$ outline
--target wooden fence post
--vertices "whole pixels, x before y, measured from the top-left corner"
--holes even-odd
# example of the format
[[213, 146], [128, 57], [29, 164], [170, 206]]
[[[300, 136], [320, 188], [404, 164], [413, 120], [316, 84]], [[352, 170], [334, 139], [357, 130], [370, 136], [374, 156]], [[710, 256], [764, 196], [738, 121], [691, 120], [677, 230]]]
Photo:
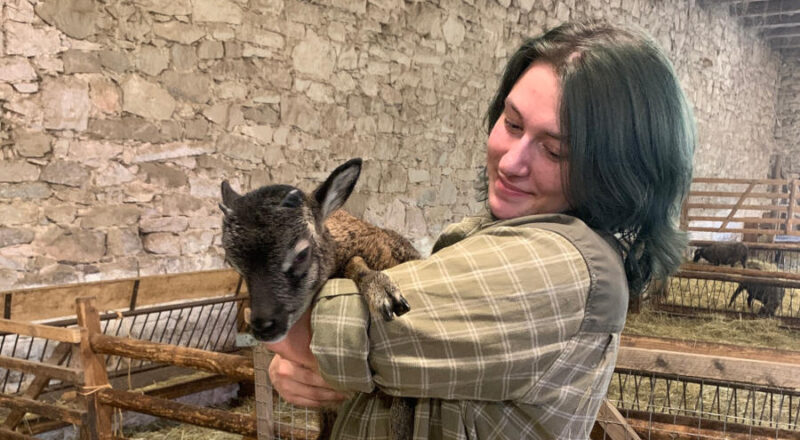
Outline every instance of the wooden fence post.
[[87, 419], [82, 428], [81, 439], [86, 440], [109, 439], [112, 435], [111, 407], [99, 403], [96, 393], [101, 389], [110, 387], [106, 370], [104, 356], [94, 353], [91, 348], [90, 339], [91, 334], [101, 333], [99, 314], [94, 305], [94, 298], [77, 298], [76, 303], [77, 324], [81, 329], [81, 341], [77, 348], [80, 361], [80, 365], [84, 372], [85, 382], [84, 386], [79, 389], [79, 397], [83, 400], [87, 413]]

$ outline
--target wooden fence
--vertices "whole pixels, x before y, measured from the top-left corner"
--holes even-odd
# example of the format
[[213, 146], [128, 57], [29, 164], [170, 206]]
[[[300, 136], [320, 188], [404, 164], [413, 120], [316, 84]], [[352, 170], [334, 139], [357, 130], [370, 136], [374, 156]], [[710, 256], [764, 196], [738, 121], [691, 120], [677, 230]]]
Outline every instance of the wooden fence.
[[[691, 343], [653, 338], [623, 336], [613, 385], [618, 382], [619, 395], [608, 394], [610, 404], [602, 407], [592, 438], [620, 440], [642, 438], [745, 438], [800, 439], [800, 381], [796, 373], [800, 365], [800, 354], [717, 344]], [[114, 356], [195, 369], [226, 380], [217, 383], [252, 381], [256, 375], [266, 376], [250, 355], [223, 353], [102, 333], [100, 314], [94, 298], [77, 298], [75, 309], [77, 328], [56, 327], [0, 318], [0, 332], [49, 339], [57, 345], [41, 362], [0, 355], [0, 367], [24, 372], [36, 376], [23, 391], [0, 394], [0, 405], [11, 410], [0, 426], [0, 438], [32, 440], [30, 435], [15, 430], [28, 412], [62, 423], [76, 425], [83, 440], [115, 438], [111, 415], [115, 408], [137, 412], [254, 438], [258, 433], [256, 416], [194, 406], [170, 400], [175, 394], [150, 395], [125, 389], [109, 381], [107, 357]], [[77, 393], [64, 404], [39, 398], [52, 379], [75, 386]], [[315, 438], [314, 430], [300, 432], [284, 427], [269, 425], [267, 437]], [[684, 390], [678, 405], [669, 406], [670, 388]], [[686, 398], [686, 389], [699, 389], [699, 399]], [[63, 365], [69, 354], [77, 361], [72, 367]], [[702, 396], [712, 390], [712, 396], [704, 408]]]
[[[112, 388], [107, 375], [105, 356], [112, 355], [190, 368], [224, 376], [235, 381], [252, 381], [254, 376], [252, 356], [220, 353], [124, 337], [104, 335], [101, 331], [101, 320], [93, 298], [78, 298], [76, 302], [77, 328], [64, 328], [0, 319], [0, 331], [33, 337], [45, 338], [61, 342], [46, 361], [37, 362], [0, 355], [0, 367], [26, 372], [37, 376], [24, 392], [12, 395], [0, 393], [0, 405], [12, 410], [3, 423], [0, 432], [6, 438], [33, 439], [29, 436], [13, 431], [27, 412], [77, 426], [82, 439], [105, 439], [114, 437], [112, 427], [112, 408], [119, 408], [251, 437], [257, 436], [255, 415], [236, 414], [221, 410], [198, 407], [140, 393]], [[75, 408], [36, 400], [52, 378], [73, 385], [77, 387]], [[70, 352], [79, 359], [80, 368], [67, 368], [60, 365]]]
[[682, 208], [680, 220], [681, 229], [687, 231], [717, 233], [737, 233], [744, 234], [744, 241], [758, 241], [759, 235], [771, 239], [776, 235], [795, 236], [800, 237], [800, 205], [798, 201], [800, 180], [796, 179], [748, 179], [694, 178], [692, 182], [691, 189]]

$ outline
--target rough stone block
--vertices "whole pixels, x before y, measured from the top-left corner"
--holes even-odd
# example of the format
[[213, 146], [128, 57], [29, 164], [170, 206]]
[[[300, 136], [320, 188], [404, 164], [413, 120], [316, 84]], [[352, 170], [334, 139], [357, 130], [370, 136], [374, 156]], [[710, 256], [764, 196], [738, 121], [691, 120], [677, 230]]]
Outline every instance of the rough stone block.
[[0, 81], [13, 83], [37, 80], [38, 77], [34, 69], [25, 57], [14, 56], [0, 58]]
[[205, 31], [192, 25], [175, 21], [172, 21], [164, 23], [153, 23], [153, 31], [155, 35], [166, 40], [173, 41], [183, 44], [191, 44], [201, 39], [206, 35]]
[[211, 97], [210, 93], [213, 82], [207, 75], [199, 73], [182, 73], [170, 71], [162, 74], [163, 84], [167, 89], [175, 98], [182, 99], [201, 104], [208, 102]]
[[99, 73], [101, 70], [100, 58], [98, 52], [91, 51], [91, 52], [81, 50], [72, 49], [65, 51], [62, 55], [62, 60], [64, 64], [64, 73], [68, 74], [77, 73]]
[[192, 17], [195, 22], [221, 22], [233, 24], [242, 24], [243, 10], [235, 3], [228, 0], [192, 0]]
[[46, 182], [74, 187], [79, 187], [88, 183], [88, 178], [90, 174], [87, 168], [76, 162], [56, 160], [50, 163], [44, 167], [40, 179]]
[[47, 254], [52, 257], [61, 262], [82, 263], [90, 263], [99, 261], [105, 255], [106, 249], [106, 237], [104, 233], [99, 231], [81, 230], [76, 228], [72, 228], [58, 233], [45, 247]]
[[123, 97], [123, 110], [139, 115], [147, 119], [156, 119], [161, 120], [170, 118], [175, 110], [176, 105], [175, 101], [169, 93], [158, 85], [145, 80], [137, 75], [131, 75], [122, 83]]
[[206, 40], [201, 42], [197, 50], [197, 54], [200, 59], [218, 59], [224, 57], [224, 47], [222, 42]]
[[43, 123], [45, 128], [54, 129], [70, 129], [82, 131], [87, 128], [90, 106], [88, 84], [84, 81], [71, 77], [61, 77], [54, 79], [47, 80], [42, 83], [41, 99], [44, 104]]
[[30, 57], [56, 54], [62, 50], [60, 37], [58, 31], [52, 28], [36, 28], [30, 24], [8, 21], [4, 23], [5, 33], [5, 53], [8, 55], [19, 55]]
[[139, 52], [135, 58], [135, 66], [142, 72], [151, 76], [157, 76], [169, 66], [170, 57], [167, 50], [153, 46], [146, 45], [141, 47]]
[[78, 39], [84, 39], [94, 34], [96, 17], [95, 4], [94, 0], [46, 0], [36, 5], [35, 11], [44, 20], [69, 36]]
[[10, 182], [15, 183], [19, 182], [34, 181], [38, 179], [40, 172], [39, 167], [24, 160], [4, 160], [0, 162], [0, 182]]
[[27, 244], [32, 242], [36, 234], [32, 230], [17, 228], [0, 227], [0, 248], [20, 244]]
[[44, 132], [24, 132], [17, 134], [14, 147], [19, 154], [24, 157], [42, 157], [51, 151], [51, 147], [52, 137]]

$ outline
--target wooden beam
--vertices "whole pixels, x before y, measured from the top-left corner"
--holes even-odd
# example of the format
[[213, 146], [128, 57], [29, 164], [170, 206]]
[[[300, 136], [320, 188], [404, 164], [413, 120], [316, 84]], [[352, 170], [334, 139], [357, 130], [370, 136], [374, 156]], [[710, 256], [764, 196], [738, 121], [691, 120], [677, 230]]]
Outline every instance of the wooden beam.
[[746, 282], [760, 284], [765, 284], [778, 287], [791, 288], [800, 288], [800, 281], [788, 279], [783, 279], [767, 276], [758, 277], [750, 276], [745, 276], [736, 274], [720, 272], [700, 271], [696, 271], [681, 269], [673, 275], [675, 277], [721, 281], [733, 283], [741, 283]]
[[[800, 245], [792, 243], [766, 243], [748, 242], [747, 245], [750, 250], [768, 250], [791, 251], [800, 252]], [[718, 241], [706, 240], [693, 240], [688, 244], [691, 246], [706, 246], [717, 242]]]
[[630, 347], [620, 347], [616, 368], [646, 372], [654, 372], [664, 374], [678, 375], [691, 378], [720, 380], [765, 386], [785, 388], [800, 388], [800, 378], [797, 374], [798, 365], [792, 364], [735, 358], [731, 357], [636, 348]]
[[134, 301], [132, 297], [136, 293], [135, 304], [136, 308], [182, 300], [227, 296], [234, 295], [240, 275], [231, 269], [213, 270], [149, 276], [129, 279], [110, 280], [54, 286], [18, 289], [6, 292], [11, 297], [4, 300], [4, 307], [8, 307], [8, 318], [18, 321], [39, 321], [74, 316], [75, 300], [81, 297], [96, 297], [95, 307], [101, 310], [127, 310]]
[[692, 184], [749, 184], [751, 183], [773, 185], [787, 185], [789, 181], [788, 179], [748, 179], [726, 178], [711, 178], [697, 177], [692, 179]]
[[800, 440], [800, 432], [766, 426], [757, 426], [735, 422], [731, 420], [721, 420], [705, 419], [683, 415], [658, 413], [639, 410], [621, 409], [632, 428], [642, 435], [651, 440], [673, 440], [677, 438], [682, 439], [704, 440], [713, 439], [742, 440]]
[[57, 420], [61, 420], [70, 424], [81, 425], [85, 412], [78, 410], [57, 405], [41, 402], [31, 399], [0, 394], [0, 406], [11, 409], [39, 414], [51, 419]]
[[10, 430], [4, 428], [0, 428], [0, 438], [10, 440], [39, 440], [39, 439]]
[[255, 417], [216, 409], [198, 407], [164, 399], [149, 396], [142, 394], [110, 389], [104, 389], [97, 392], [99, 400], [105, 405], [155, 416], [199, 426], [252, 437], [257, 435]]
[[800, 352], [787, 350], [780, 350], [720, 343], [712, 343], [697, 341], [687, 341], [669, 338], [661, 338], [623, 334], [619, 344], [624, 347], [678, 352], [694, 354], [703, 354], [717, 356], [727, 356], [734, 352], [737, 358], [777, 362], [800, 365]]
[[[36, 399], [44, 390], [50, 382], [51, 377], [44, 375], [37, 375], [21, 396], [28, 399]], [[60, 365], [66, 358], [72, 349], [72, 345], [65, 342], [61, 342], [56, 346], [51, 355], [44, 363], [50, 365]], [[26, 413], [23, 409], [14, 409], [8, 415], [3, 423], [2, 427], [13, 430], [24, 417]]]
[[746, 281], [757, 278], [780, 279], [800, 281], [800, 273], [780, 271], [766, 271], [760, 270], [726, 266], [718, 266], [710, 264], [704, 264], [689, 262], [681, 264], [679, 270], [695, 272], [707, 272], [742, 276], [742, 279]]
[[249, 357], [214, 352], [193, 348], [176, 346], [135, 339], [110, 336], [97, 333], [90, 336], [90, 341], [92, 349], [99, 353], [129, 358], [146, 360], [202, 370], [225, 375], [236, 379], [254, 381], [253, 360]]
[[779, 39], [771, 40], [769, 44], [774, 49], [789, 49], [800, 48], [800, 37], [795, 37], [793, 38], [783, 38]]
[[627, 421], [620, 413], [615, 406], [606, 399], [604, 399], [599, 410], [596, 421], [604, 431], [602, 438], [610, 440], [640, 440], [640, 438]]
[[70, 368], [53, 365], [44, 364], [44, 363], [6, 356], [0, 356], [0, 367], [23, 372], [30, 373], [36, 375], [44, 375], [72, 384], [82, 384], [84, 381], [84, 374], [82, 371]]
[[[783, 213], [787, 212], [787, 205], [743, 205], [739, 208], [743, 209], [759, 211], [775, 211], [779, 213]], [[736, 205], [729, 203], [687, 203], [687, 207], [690, 209], [729, 209]]]
[[767, 1], [749, 1], [731, 5], [731, 13], [739, 17], [763, 17], [787, 14], [791, 14], [800, 12], [800, 0], [771, 0]]
[[80, 343], [80, 330], [75, 328], [64, 328], [45, 325], [33, 324], [26, 322], [14, 321], [6, 319], [0, 319], [0, 332], [4, 332], [68, 343]]
[[[688, 195], [690, 197], [740, 197], [743, 193], [739, 191], [690, 191]], [[752, 191], [752, 187], [749, 187], [745, 192], [748, 198], [784, 199], [788, 197], [788, 193], [779, 191], [773, 192], [748, 192]]]
[[742, 24], [747, 27], [753, 27], [767, 29], [789, 27], [797, 26], [800, 22], [800, 13], [793, 14], [790, 14], [777, 16], [759, 17], [745, 17], [741, 19]]
[[772, 29], [766, 29], [760, 32], [761, 37], [767, 40], [771, 40], [776, 38], [795, 37], [800, 37], [800, 23], [798, 26], [792, 27], [788, 27]]
[[80, 400], [87, 412], [86, 422], [81, 429], [81, 440], [105, 439], [112, 435], [111, 409], [97, 400], [97, 391], [110, 386], [103, 356], [94, 352], [89, 341], [92, 334], [103, 334], [100, 325], [99, 314], [95, 306], [94, 297], [76, 299], [76, 315], [82, 334], [81, 342], [76, 351], [79, 356], [81, 367], [85, 374], [85, 385], [79, 389]]

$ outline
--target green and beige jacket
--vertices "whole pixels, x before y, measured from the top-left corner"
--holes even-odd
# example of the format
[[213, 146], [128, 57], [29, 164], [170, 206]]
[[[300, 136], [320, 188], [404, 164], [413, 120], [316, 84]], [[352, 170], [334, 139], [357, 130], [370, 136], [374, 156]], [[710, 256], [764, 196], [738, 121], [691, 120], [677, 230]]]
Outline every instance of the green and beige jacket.
[[451, 226], [440, 237], [430, 257], [391, 268], [384, 272], [398, 285], [412, 308], [410, 312], [390, 322], [372, 319], [352, 280], [330, 280], [320, 294], [312, 314], [312, 350], [318, 360], [323, 377], [336, 388], [357, 393], [340, 407], [333, 439], [388, 439], [390, 403], [373, 393], [377, 388], [388, 394], [419, 398], [415, 408], [414, 439], [587, 439], [613, 372], [629, 296], [621, 258], [615, 246], [577, 219], [566, 215], [537, 215], [502, 221], [476, 217]]

